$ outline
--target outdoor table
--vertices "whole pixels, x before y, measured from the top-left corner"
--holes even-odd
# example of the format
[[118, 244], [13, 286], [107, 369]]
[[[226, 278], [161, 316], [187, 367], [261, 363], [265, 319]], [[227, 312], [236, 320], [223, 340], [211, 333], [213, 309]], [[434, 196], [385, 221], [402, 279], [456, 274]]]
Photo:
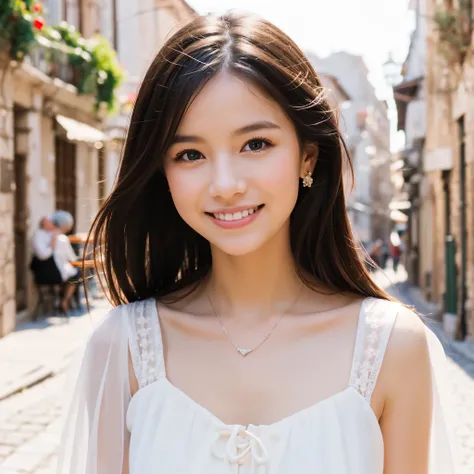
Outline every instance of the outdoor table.
[[78, 268], [82, 268], [84, 262], [84, 268], [88, 269], [89, 268], [93, 269], [94, 267], [94, 260], [89, 259], [91, 260], [86, 260], [83, 262], [82, 260], [72, 261], [71, 264], [73, 267]]
[[68, 235], [68, 238], [71, 244], [85, 244], [87, 240], [87, 233], [76, 233], [78, 234], [74, 234]]

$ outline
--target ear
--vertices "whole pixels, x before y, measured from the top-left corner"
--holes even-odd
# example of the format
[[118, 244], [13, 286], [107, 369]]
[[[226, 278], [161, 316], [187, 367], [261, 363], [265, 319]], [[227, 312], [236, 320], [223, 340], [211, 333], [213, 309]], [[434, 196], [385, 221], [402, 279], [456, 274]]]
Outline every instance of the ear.
[[318, 159], [319, 151], [319, 147], [317, 143], [309, 143], [304, 146], [300, 170], [300, 177], [303, 178], [307, 175], [308, 172], [313, 173]]

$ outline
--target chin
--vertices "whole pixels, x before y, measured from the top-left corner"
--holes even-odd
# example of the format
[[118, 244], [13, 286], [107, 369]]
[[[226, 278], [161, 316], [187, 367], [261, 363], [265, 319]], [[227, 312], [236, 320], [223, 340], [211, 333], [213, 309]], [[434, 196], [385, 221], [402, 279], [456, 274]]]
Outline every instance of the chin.
[[231, 239], [215, 239], [209, 240], [212, 249], [227, 255], [236, 257], [248, 255], [257, 251], [265, 244], [265, 239], [259, 238], [248, 238], [252, 236], [240, 236], [239, 238]]
[[236, 257], [249, 255], [260, 250], [272, 241], [278, 236], [289, 237], [289, 217], [286, 221], [273, 223], [271, 226], [269, 221], [264, 221], [250, 224], [250, 226], [240, 229], [236, 231], [220, 229], [213, 224], [211, 226], [207, 223], [188, 221], [188, 224], [198, 233], [209, 242], [212, 250], [230, 256]]

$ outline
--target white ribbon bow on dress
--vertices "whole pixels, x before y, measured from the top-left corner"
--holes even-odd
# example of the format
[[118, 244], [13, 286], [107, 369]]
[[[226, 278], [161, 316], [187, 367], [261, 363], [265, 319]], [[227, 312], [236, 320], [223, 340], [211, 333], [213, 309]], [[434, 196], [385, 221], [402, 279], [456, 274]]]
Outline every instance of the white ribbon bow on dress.
[[[219, 428], [216, 439], [213, 446], [213, 452], [216, 457], [224, 459], [233, 464], [240, 465], [244, 463], [247, 456], [250, 454], [254, 462], [257, 466], [261, 466], [267, 463], [268, 459], [268, 453], [262, 441], [255, 435], [240, 425], [235, 425], [231, 426], [224, 426]], [[224, 452], [219, 452], [218, 447], [221, 441], [227, 439], [226, 447]]]

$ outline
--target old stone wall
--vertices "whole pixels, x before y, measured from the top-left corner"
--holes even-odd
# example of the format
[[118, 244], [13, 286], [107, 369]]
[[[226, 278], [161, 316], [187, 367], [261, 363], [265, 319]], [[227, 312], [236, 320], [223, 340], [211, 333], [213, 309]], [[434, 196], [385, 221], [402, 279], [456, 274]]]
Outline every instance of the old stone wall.
[[11, 71], [6, 66], [6, 58], [2, 57], [0, 61], [0, 82], [2, 86], [0, 92], [0, 337], [9, 332], [16, 326], [15, 287], [14, 242], [13, 220], [14, 204], [13, 199], [13, 161], [14, 157], [13, 148], [13, 88]]

